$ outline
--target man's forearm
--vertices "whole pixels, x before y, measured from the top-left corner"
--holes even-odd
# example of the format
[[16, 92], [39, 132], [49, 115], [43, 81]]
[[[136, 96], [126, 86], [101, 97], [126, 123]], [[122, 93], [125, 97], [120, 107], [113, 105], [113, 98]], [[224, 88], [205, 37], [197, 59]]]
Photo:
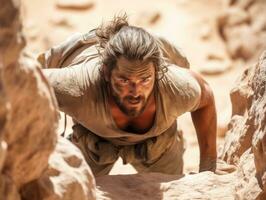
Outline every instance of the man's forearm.
[[217, 156], [216, 149], [216, 136], [217, 122], [215, 106], [214, 101], [212, 96], [212, 100], [209, 103], [209, 104], [191, 113], [192, 118], [197, 134], [200, 151], [200, 162], [199, 171], [215, 171], [216, 167], [216, 160]]

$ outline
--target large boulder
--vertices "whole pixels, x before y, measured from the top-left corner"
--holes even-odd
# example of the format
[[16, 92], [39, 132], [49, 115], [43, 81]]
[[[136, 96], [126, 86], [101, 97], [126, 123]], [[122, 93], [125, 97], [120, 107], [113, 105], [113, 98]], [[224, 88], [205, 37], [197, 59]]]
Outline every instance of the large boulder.
[[[231, 94], [232, 108], [232, 118], [230, 122], [228, 131], [226, 135], [224, 147], [221, 155], [221, 158], [231, 164], [238, 164], [240, 158], [245, 151], [251, 147], [255, 148], [254, 151], [258, 149], [256, 148], [258, 141], [261, 141], [265, 132], [263, 128], [265, 125], [265, 121], [264, 117], [266, 101], [265, 88], [265, 71], [266, 67], [265, 63], [266, 57], [265, 58], [265, 51], [259, 60], [258, 64], [245, 70], [241, 77], [238, 81], [236, 86], [232, 89]], [[264, 163], [264, 167], [266, 167], [266, 163]], [[253, 146], [251, 145], [253, 140]]]
[[[3, 0], [0, 10], [0, 19], [1, 17], [0, 29], [0, 114], [0, 199], [11, 200], [21, 199], [21, 194], [26, 194], [25, 198], [30, 199], [39, 194], [50, 194], [49, 199], [95, 199], [94, 194], [95, 185], [93, 176], [80, 151], [69, 142], [63, 139], [57, 140], [56, 130], [59, 116], [57, 103], [52, 89], [49, 85], [38, 64], [24, 52], [21, 53], [25, 43], [21, 31], [21, 23], [19, 17], [19, 1]], [[36, 186], [39, 181], [42, 183], [39, 190], [26, 190], [32, 185]], [[38, 196], [37, 199], [45, 199], [45, 196]]]
[[184, 200], [199, 199], [203, 200], [210, 199], [215, 200], [219, 199], [236, 200], [234, 199], [243, 200], [250, 200], [255, 199], [262, 191], [255, 176], [256, 172], [254, 164], [254, 156], [248, 150], [240, 163], [238, 170], [233, 173], [225, 175], [217, 175], [211, 172], [203, 172], [198, 174], [182, 176], [166, 175], [167, 174], [154, 173], [131, 175], [121, 175], [97, 177], [96, 180], [98, 188], [97, 193], [97, 200], [109, 200], [113, 199], [120, 200], [124, 199], [131, 200], [135, 199], [146, 200], [150, 199], [155, 200], [159, 200], [163, 199], [168, 200]]
[[24, 38], [21, 32], [21, 22], [19, 16], [19, 10], [20, 6], [18, 1], [4, 0], [1, 2], [0, 13], [1, 22], [0, 27], [1, 81], [1, 97], [4, 93], [5, 105], [9, 106], [8, 117], [3, 117], [4, 110], [1, 104], [1, 126], [5, 121], [5, 126], [1, 127], [2, 136], [4, 140], [8, 145], [7, 158], [5, 162], [3, 171], [11, 178], [18, 188], [23, 184], [28, 182], [40, 176], [44, 169], [46, 168], [49, 155], [52, 151], [55, 145], [56, 137], [55, 132], [57, 119], [55, 98], [52, 94], [51, 88], [45, 80], [36, 63], [24, 57], [20, 53], [25, 44]]
[[47, 167], [48, 159], [56, 144], [56, 131], [58, 115], [56, 109], [57, 108], [55, 99], [51, 89], [37, 65], [31, 59], [22, 56], [19, 63], [15, 63], [5, 67], [3, 71], [3, 77], [5, 92], [10, 106], [9, 117], [3, 130], [4, 134], [3, 138], [6, 142], [8, 146], [7, 157], [3, 171], [11, 177], [18, 187], [39, 177]]
[[43, 199], [48, 200], [66, 200], [70, 199], [87, 200], [95, 200], [95, 181], [91, 171], [79, 149], [73, 144], [65, 138], [60, 137], [57, 143], [56, 149], [51, 155], [49, 159], [49, 167], [40, 178], [25, 185], [22, 189], [22, 194], [23, 200], [39, 200]]
[[257, 64], [253, 79], [251, 86], [254, 92], [252, 96], [251, 103], [251, 107], [249, 111], [249, 115], [251, 119], [251, 122], [254, 128], [254, 134], [252, 142], [252, 149], [254, 153], [255, 158], [255, 162], [257, 173], [257, 177], [262, 188], [266, 192], [266, 52], [264, 52], [260, 59], [259, 63]]

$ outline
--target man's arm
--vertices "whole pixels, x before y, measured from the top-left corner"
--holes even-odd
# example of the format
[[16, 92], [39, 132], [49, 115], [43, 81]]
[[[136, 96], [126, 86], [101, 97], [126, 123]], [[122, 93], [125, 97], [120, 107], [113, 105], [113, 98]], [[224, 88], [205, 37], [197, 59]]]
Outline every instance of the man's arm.
[[216, 161], [217, 157], [216, 146], [216, 140], [217, 120], [215, 104], [213, 93], [207, 82], [202, 79], [197, 73], [191, 72], [198, 82], [201, 88], [201, 95], [200, 102], [196, 110], [191, 113], [192, 119], [197, 135], [200, 151], [200, 160], [199, 171], [216, 171]]
[[80, 107], [81, 103], [83, 102], [82, 99], [84, 95], [87, 81], [85, 82], [83, 77], [83, 73], [86, 73], [82, 70], [81, 66], [74, 66], [72, 67], [60, 68], [56, 68], [42, 69], [42, 71], [45, 76], [52, 87], [54, 91], [59, 107], [60, 111], [62, 111], [70, 115], [76, 110]]

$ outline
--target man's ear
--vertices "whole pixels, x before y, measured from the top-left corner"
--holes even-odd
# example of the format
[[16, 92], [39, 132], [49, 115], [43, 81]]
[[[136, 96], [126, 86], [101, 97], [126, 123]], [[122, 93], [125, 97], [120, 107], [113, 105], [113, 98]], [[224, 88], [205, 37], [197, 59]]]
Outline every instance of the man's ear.
[[111, 75], [109, 70], [108, 70], [106, 65], [101, 66], [103, 67], [103, 75], [106, 82], [109, 82], [110, 80], [110, 75]]

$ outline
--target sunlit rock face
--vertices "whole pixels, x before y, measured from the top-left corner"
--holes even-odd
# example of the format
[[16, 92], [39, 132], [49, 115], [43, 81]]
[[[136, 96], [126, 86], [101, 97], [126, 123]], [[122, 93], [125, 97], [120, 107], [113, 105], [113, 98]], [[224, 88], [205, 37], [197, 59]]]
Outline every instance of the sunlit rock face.
[[[93, 176], [82, 155], [77, 148], [69, 148], [69, 144], [61, 138], [58, 140], [56, 132], [58, 121], [58, 109], [56, 100], [52, 89], [42, 73], [39, 65], [32, 58], [22, 51], [25, 44], [25, 40], [21, 31], [20, 10], [19, 1], [1, 0], [0, 15], [1, 22], [0, 25], [0, 200], [17, 200], [21, 199], [27, 185], [37, 180], [42, 180], [48, 170], [51, 166], [58, 170], [62, 174], [61, 179], [69, 187], [56, 190], [58, 181], [54, 181], [54, 186], [50, 188], [48, 187], [41, 191], [55, 194], [59, 191], [64, 191], [58, 197], [58, 199], [74, 199], [73, 195], [87, 199], [94, 199], [94, 193], [95, 185]], [[31, 190], [30, 196], [36, 196], [38, 190]]]
[[266, 2], [263, 0], [225, 0], [225, 7], [224, 11], [220, 16], [217, 22], [220, 34], [224, 40], [229, 54], [233, 59], [253, 60], [257, 58], [266, 47], [266, 13], [264, 12], [266, 8]]
[[82, 154], [78, 148], [65, 138], [59, 137], [55, 151], [51, 155], [49, 159], [49, 167], [40, 178], [25, 185], [22, 189], [22, 196], [24, 200], [37, 200], [41, 199], [50, 200], [75, 199], [84, 200], [95, 200], [95, 183], [93, 175]]

